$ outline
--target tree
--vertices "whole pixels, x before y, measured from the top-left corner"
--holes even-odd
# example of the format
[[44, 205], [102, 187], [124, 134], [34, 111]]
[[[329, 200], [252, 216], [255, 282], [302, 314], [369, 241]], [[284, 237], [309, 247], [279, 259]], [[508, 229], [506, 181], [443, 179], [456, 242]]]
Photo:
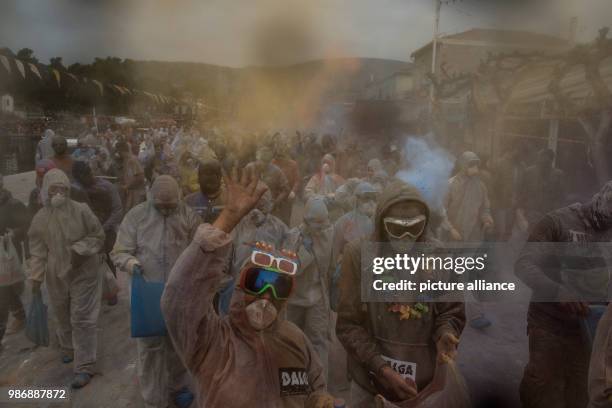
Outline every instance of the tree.
[[22, 48], [24, 49], [20, 49], [17, 53], [15, 57], [23, 61], [33, 63], [38, 63], [38, 59], [34, 57], [34, 52], [32, 49], [26, 48]]

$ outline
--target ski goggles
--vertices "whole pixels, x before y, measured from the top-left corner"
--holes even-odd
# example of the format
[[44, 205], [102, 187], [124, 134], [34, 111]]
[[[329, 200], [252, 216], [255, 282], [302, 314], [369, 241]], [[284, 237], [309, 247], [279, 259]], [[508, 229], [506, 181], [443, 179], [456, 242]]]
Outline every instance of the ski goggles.
[[293, 288], [293, 277], [287, 274], [260, 268], [250, 268], [243, 271], [240, 282], [240, 288], [245, 292], [254, 296], [260, 296], [269, 289], [276, 300], [286, 300], [289, 296]]
[[385, 229], [389, 236], [395, 239], [402, 239], [408, 236], [414, 239], [418, 238], [423, 233], [426, 223], [426, 215], [420, 215], [409, 219], [390, 217], [385, 217], [383, 221]]
[[253, 250], [251, 256], [251, 262], [255, 265], [270, 269], [279, 272], [290, 275], [294, 275], [297, 273], [298, 265], [295, 261], [285, 258], [280, 257], [276, 257], [266, 252], [258, 250]]

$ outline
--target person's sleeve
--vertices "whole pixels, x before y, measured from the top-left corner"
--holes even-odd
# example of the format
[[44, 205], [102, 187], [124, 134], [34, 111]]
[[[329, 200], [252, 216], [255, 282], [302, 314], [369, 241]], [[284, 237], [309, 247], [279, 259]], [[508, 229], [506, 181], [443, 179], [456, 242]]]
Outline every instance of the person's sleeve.
[[120, 269], [131, 274], [133, 264], [139, 262], [135, 256], [137, 249], [137, 224], [134, 218], [136, 214], [133, 209], [127, 213], [119, 227], [115, 243], [110, 255], [112, 262]]
[[121, 200], [118, 189], [113, 185], [109, 183], [109, 193], [111, 196], [111, 205], [112, 207], [111, 214], [105, 223], [103, 227], [105, 231], [111, 230], [115, 231], [120, 224], [123, 216], [123, 208]]
[[161, 304], [169, 335], [179, 356], [190, 371], [195, 372], [209, 352], [216, 352], [211, 347], [213, 340], [219, 343], [223, 343], [222, 337], [224, 332], [220, 328], [221, 319], [214, 310], [213, 301], [215, 294], [220, 287], [227, 271], [227, 260], [232, 247], [230, 235], [208, 224], [202, 224], [198, 228], [194, 239], [177, 260], [171, 272], [162, 295]]
[[191, 241], [194, 237], [196, 233], [198, 228], [202, 223], [203, 222], [201, 218], [192, 208], [188, 207], [186, 207], [187, 215], [188, 219], [189, 233], [189, 238]]
[[482, 187], [483, 191], [483, 203], [481, 209], [481, 218], [487, 217], [487, 216], [491, 217], [491, 212], [489, 194], [488, 190], [485, 184], [481, 182]]
[[311, 198], [316, 195], [316, 189], [317, 181], [316, 176], [312, 176], [307, 183], [304, 189], [304, 198], [307, 200]]
[[345, 252], [342, 260], [339, 293], [338, 315], [336, 329], [337, 336], [347, 352], [359, 363], [373, 372], [377, 373], [382, 366], [386, 364], [382, 357], [374, 339], [365, 327], [367, 314], [363, 309], [363, 305], [361, 301], [361, 279], [360, 262], [357, 257], [360, 250], [358, 242], [352, 242], [345, 247]]
[[[305, 355], [307, 363], [307, 372], [309, 383], [311, 387], [311, 391], [304, 406], [307, 408], [310, 407], [325, 407], [333, 405], [333, 398], [327, 391], [327, 385], [322, 364], [315, 350], [307, 336], [303, 334], [305, 345]], [[323, 403], [324, 401], [331, 402], [327, 405]]]
[[558, 242], [558, 228], [553, 218], [547, 215], [540, 220], [533, 228], [530, 233], [528, 240], [524, 246], [514, 267], [516, 276], [532, 289], [536, 293], [544, 298], [552, 299], [558, 294], [559, 284], [548, 277], [544, 272], [544, 268], [554, 267], [559, 262], [553, 251], [549, 245], [540, 245], [544, 243]]
[[79, 204], [79, 210], [82, 211], [82, 215], [83, 225], [85, 229], [85, 233], [83, 238], [75, 242], [71, 245], [71, 249], [81, 256], [91, 256], [100, 253], [104, 245], [105, 235], [103, 228], [98, 219], [87, 205], [83, 204]]
[[29, 222], [29, 213], [25, 205], [19, 201], [15, 199], [12, 210], [13, 215], [10, 220], [11, 228], [13, 228], [15, 237], [14, 242], [21, 242], [25, 239]]
[[279, 193], [276, 199], [276, 202], [280, 202], [284, 200], [288, 195], [290, 191], [290, 188], [289, 183], [287, 178], [283, 172], [280, 168], [276, 167], [278, 176]]
[[292, 187], [292, 191], [296, 194], [297, 194], [299, 190], [299, 186], [301, 181], [300, 176], [300, 172], [299, 167], [295, 161], [293, 163], [292, 169], [294, 184]]
[[46, 243], [43, 236], [44, 232], [43, 227], [46, 227], [46, 220], [43, 220], [39, 212], [34, 218], [28, 233], [28, 239], [30, 254], [30, 260], [29, 264], [30, 268], [30, 279], [39, 282], [43, 282], [45, 277], [48, 251]]
[[435, 327], [432, 341], [437, 342], [442, 335], [448, 332], [459, 338], [465, 326], [466, 321], [465, 304], [461, 302], [447, 302], [445, 303], [442, 302], [438, 303], [432, 304], [435, 309], [437, 316], [436, 315]]
[[345, 243], [343, 229], [344, 231], [345, 219], [342, 217], [338, 219], [334, 225], [333, 232], [333, 247], [332, 251], [335, 259], [339, 259], [339, 257], [343, 250]]

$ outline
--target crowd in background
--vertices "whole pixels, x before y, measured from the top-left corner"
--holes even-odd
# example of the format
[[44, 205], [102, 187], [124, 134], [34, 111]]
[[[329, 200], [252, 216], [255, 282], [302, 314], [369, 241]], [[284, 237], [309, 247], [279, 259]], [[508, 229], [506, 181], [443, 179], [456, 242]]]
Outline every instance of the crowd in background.
[[[554, 151], [545, 148], [537, 153], [535, 162], [527, 163], [522, 146], [508, 146], [500, 159], [491, 163], [485, 156], [465, 150], [457, 159], [439, 208], [421, 197], [425, 194], [394, 176], [401, 170], [410, 169], [401, 139], [384, 142], [303, 131], [247, 132], [243, 130], [168, 126], [155, 128], [117, 127], [81, 131], [76, 147], [70, 146], [61, 129], [45, 129], [36, 150], [36, 181], [26, 206], [11, 197], [9, 190], [0, 188], [0, 233], [10, 235], [18, 251], [28, 259], [33, 293], [38, 293], [44, 281], [59, 326], [58, 337], [64, 363], [74, 362], [73, 388], [84, 387], [95, 373], [96, 351], [95, 332], [102, 299], [111, 306], [117, 303], [117, 273], [141, 274], [147, 280], [168, 282], [172, 268], [196, 236], [200, 224], [214, 224], [232, 197], [228, 181], [236, 174], [267, 188], [231, 231], [231, 250], [226, 256], [227, 272], [212, 292], [215, 312], [220, 316], [232, 315], [232, 298], [244, 267], [252, 255], [254, 242], [264, 242], [276, 248], [294, 251], [300, 266], [286, 310], [286, 318], [296, 324], [304, 333], [321, 363], [321, 378], [327, 380], [332, 312], [338, 312], [337, 334], [348, 354], [354, 406], [385, 389], [388, 399], [408, 399], [414, 390], [400, 382], [409, 378], [420, 391], [432, 381], [436, 358], [442, 353], [452, 359], [465, 323], [483, 331], [492, 323], [481, 303], [449, 304], [435, 307], [394, 305], [389, 310], [371, 307], [366, 313], [360, 310], [359, 287], [353, 276], [360, 261], [353, 243], [373, 237], [395, 243], [397, 252], [405, 250], [402, 241], [407, 235], [415, 240], [434, 239], [444, 242], [469, 242], [527, 240], [530, 232], [554, 241], [567, 239], [547, 234], [547, 228], [560, 232], [573, 212], [552, 217], [546, 214], [570, 204], [562, 170], [554, 167]], [[531, 308], [529, 336], [534, 341], [576, 342], [549, 352], [532, 351], [520, 394], [526, 406], [540, 407], [536, 400], [555, 391], [543, 378], [575, 395], [577, 403], [557, 406], [578, 407], [587, 400], [586, 372], [590, 355], [585, 352], [572, 363], [583, 371], [567, 379], [562, 367], [552, 373], [548, 366], [577, 344], [586, 349], [575, 330], [576, 322], [559, 317], [559, 313]], [[166, 407], [169, 397], [188, 406], [193, 388], [188, 372], [195, 372], [171, 330], [171, 337], [150, 337], [137, 339], [140, 388], [146, 406]], [[368, 347], [381, 339], [384, 344], [402, 342], [427, 345], [433, 356], [422, 350], [416, 376], [401, 376], [387, 371], [388, 360], [382, 360]], [[24, 288], [23, 278], [1, 286], [0, 337], [21, 330], [26, 319], [19, 295]], [[609, 218], [596, 229], [600, 240], [608, 240]], [[522, 254], [526, 270], [540, 261], [535, 254]], [[380, 316], [386, 327], [371, 327], [366, 314]], [[420, 322], [418, 328], [394, 317], [406, 314], [406, 320]], [[405, 343], [398, 355], [414, 359]], [[66, 201], [75, 202], [64, 212], [50, 210], [66, 207]], [[539, 288], [529, 274], [520, 277]], [[599, 200], [612, 200], [605, 190]], [[583, 310], [572, 310], [577, 319]]]

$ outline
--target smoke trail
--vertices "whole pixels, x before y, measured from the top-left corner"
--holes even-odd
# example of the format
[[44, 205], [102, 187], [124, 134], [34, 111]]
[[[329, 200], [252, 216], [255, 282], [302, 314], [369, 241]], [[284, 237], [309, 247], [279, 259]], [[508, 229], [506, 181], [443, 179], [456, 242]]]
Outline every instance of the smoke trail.
[[448, 187], [448, 183], [454, 164], [455, 159], [451, 154], [442, 148], [436, 145], [431, 134], [428, 134], [425, 138], [407, 137], [404, 148], [404, 157], [407, 167], [399, 171], [395, 176], [400, 179], [415, 186], [420, 192], [432, 210], [437, 210], [442, 208], [443, 199], [446, 193]]

